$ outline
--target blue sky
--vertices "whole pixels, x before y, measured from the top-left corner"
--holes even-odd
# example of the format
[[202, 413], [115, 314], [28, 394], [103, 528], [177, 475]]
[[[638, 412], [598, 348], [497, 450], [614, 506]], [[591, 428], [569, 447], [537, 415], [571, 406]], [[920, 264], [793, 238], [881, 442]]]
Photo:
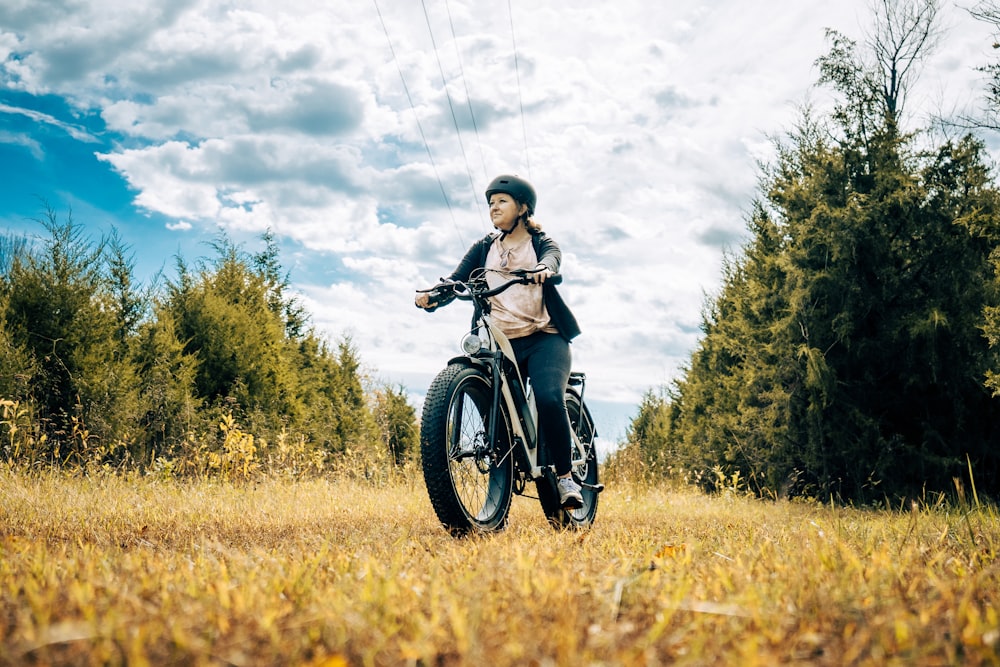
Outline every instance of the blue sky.
[[201, 242], [211, 234], [176, 234], [167, 229], [172, 220], [154, 212], [137, 210], [133, 203], [134, 194], [120, 174], [98, 159], [96, 154], [113, 150], [116, 138], [97, 113], [83, 115], [71, 108], [63, 98], [55, 95], [34, 96], [6, 89], [0, 95], [0, 162], [3, 166], [3, 177], [0, 181], [0, 223], [5, 233], [29, 236], [45, 233], [37, 221], [45, 216], [47, 207], [51, 207], [63, 221], [69, 216], [90, 230], [95, 241], [115, 227], [122, 232], [132, 249], [140, 278], [147, 281], [159, 268], [172, 268], [174, 254], [195, 258], [206, 253]]
[[[871, 16], [866, 0], [725, 0], [671, 3], [536, 0], [494, 4], [489, 15], [473, 0], [378, 0], [366, 2], [155, 0], [140, 3], [7, 0], [0, 9], [0, 232], [36, 234], [44, 200], [62, 217], [71, 212], [96, 240], [114, 227], [134, 251], [139, 279], [172, 270], [177, 253], [190, 262], [212, 254], [206, 244], [221, 230], [252, 251], [267, 228], [278, 235], [285, 267], [317, 326], [333, 339], [349, 333], [374, 379], [403, 384], [417, 405], [432, 377], [455, 351], [469, 315], [457, 305], [429, 316], [412, 308], [412, 291], [449, 272], [470, 243], [489, 230], [480, 192], [497, 172], [529, 176], [539, 192], [538, 218], [564, 249], [565, 294], [585, 332], [573, 345], [576, 368], [587, 372], [599, 427], [611, 440], [621, 436], [643, 393], [675, 378], [697, 341], [701, 306], [718, 285], [723, 254], [739, 245], [758, 177], [757, 162], [770, 158], [770, 137], [790, 129], [805, 102], [824, 108], [830, 99], [813, 85], [827, 27], [862, 41]], [[942, 37], [907, 99], [908, 118], [918, 128], [933, 114], [974, 113], [985, 83], [975, 68], [993, 59], [990, 27], [972, 20], [960, 5], [941, 6]]]

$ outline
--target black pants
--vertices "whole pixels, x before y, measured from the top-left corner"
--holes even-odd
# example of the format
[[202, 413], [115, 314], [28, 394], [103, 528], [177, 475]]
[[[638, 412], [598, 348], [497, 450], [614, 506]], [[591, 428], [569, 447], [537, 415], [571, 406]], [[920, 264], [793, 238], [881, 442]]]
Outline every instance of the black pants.
[[522, 338], [515, 338], [510, 341], [517, 359], [522, 377], [529, 377], [536, 404], [540, 431], [555, 466], [557, 476], [571, 472], [571, 428], [565, 404], [565, 394], [572, 363], [569, 343], [559, 335], [539, 332]]

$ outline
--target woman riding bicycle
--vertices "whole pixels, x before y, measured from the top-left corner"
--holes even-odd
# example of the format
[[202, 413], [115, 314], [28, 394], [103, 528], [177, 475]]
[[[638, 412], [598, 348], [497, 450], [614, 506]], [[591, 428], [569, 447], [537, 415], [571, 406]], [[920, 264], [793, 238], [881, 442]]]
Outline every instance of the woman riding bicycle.
[[[570, 341], [581, 332], [572, 313], [548, 278], [559, 272], [562, 254], [557, 243], [545, 234], [533, 217], [537, 199], [535, 190], [529, 182], [517, 176], [501, 174], [491, 182], [485, 193], [493, 226], [498, 230], [473, 244], [448, 280], [467, 281], [476, 269], [487, 269], [487, 280], [492, 286], [503, 281], [499, 273], [520, 269], [534, 271], [532, 284], [515, 286], [491, 298], [494, 321], [510, 340], [522, 375], [530, 379], [538, 413], [539, 427], [554, 463], [561, 506], [569, 510], [583, 507], [581, 488], [573, 479], [571, 473], [571, 425], [566, 411], [565, 392], [571, 369]], [[417, 292], [414, 304], [432, 311], [437, 305], [427, 292]]]

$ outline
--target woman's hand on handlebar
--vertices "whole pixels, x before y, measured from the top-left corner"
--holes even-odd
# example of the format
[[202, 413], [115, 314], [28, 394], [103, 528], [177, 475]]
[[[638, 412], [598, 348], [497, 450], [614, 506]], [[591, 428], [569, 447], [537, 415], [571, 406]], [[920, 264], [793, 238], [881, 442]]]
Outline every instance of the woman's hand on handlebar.
[[447, 305], [453, 301], [456, 297], [456, 289], [460, 289], [461, 283], [451, 283], [443, 281], [432, 288], [416, 290], [414, 301], [415, 306], [430, 312], [435, 310], [439, 307]]
[[418, 308], [427, 309], [434, 305], [431, 299], [429, 292], [424, 292], [418, 291], [415, 295], [414, 303]]
[[544, 265], [539, 263], [532, 272], [527, 275], [537, 284], [543, 284], [546, 280], [556, 274]]

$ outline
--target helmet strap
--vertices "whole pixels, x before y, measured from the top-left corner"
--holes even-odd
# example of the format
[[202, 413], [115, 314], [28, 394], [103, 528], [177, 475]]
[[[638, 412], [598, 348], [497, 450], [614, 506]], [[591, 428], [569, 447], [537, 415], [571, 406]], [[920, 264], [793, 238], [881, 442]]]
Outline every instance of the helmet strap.
[[501, 241], [507, 237], [511, 233], [516, 230], [519, 225], [524, 224], [526, 225], [526, 217], [522, 216], [519, 216], [516, 221], [514, 226], [511, 227], [511, 229], [506, 231], [500, 228], [500, 239]]

